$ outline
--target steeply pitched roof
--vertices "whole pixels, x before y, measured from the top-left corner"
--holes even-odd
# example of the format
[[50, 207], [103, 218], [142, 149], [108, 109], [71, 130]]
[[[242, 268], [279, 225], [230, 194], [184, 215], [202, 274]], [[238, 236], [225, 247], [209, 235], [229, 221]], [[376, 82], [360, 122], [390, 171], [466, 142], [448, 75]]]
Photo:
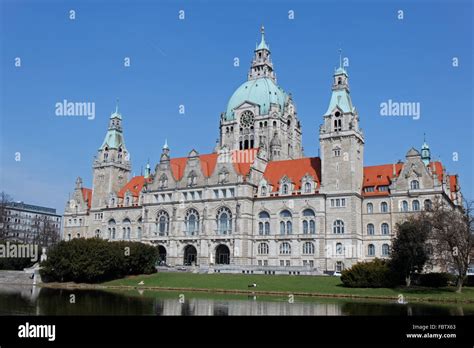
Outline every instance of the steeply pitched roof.
[[[244, 176], [248, 174], [251, 166], [256, 156], [258, 149], [252, 149], [231, 151], [228, 157], [229, 160], [233, 165], [237, 173]], [[200, 161], [202, 173], [205, 177], [209, 177], [214, 173], [219, 155], [215, 152], [210, 154], [198, 155]], [[170, 165], [173, 177], [178, 181], [182, 179], [188, 158], [186, 157], [182, 157], [180, 158], [172, 158], [170, 161]]]
[[126, 192], [130, 190], [130, 191], [134, 197], [138, 197], [140, 192], [147, 181], [148, 180], [143, 177], [145, 176], [135, 176], [124, 186], [119, 191], [117, 196], [121, 198], [123, 198]]
[[[403, 163], [398, 163], [396, 164], [388, 164], [364, 167], [363, 177], [362, 192], [363, 196], [374, 196], [387, 195], [390, 193], [387, 191], [379, 191], [379, 186], [386, 186], [390, 185], [394, 176], [393, 174], [395, 166], [395, 177], [398, 177], [403, 167]], [[365, 192], [365, 187], [374, 187], [374, 192]]]
[[81, 190], [84, 201], [86, 201], [87, 204], [89, 209], [91, 208], [92, 196], [92, 189], [86, 188], [81, 188]]
[[290, 160], [274, 161], [269, 162], [264, 173], [264, 177], [273, 187], [273, 192], [279, 191], [280, 181], [285, 175], [292, 181], [295, 190], [301, 190], [301, 179], [307, 174], [311, 175], [316, 182], [320, 183], [321, 162], [319, 157], [307, 158], [303, 158]]

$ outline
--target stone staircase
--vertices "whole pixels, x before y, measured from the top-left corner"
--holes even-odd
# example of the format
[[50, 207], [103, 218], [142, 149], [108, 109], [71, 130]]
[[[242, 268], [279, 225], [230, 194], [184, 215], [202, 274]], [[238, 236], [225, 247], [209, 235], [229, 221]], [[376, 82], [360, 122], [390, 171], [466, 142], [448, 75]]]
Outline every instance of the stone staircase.
[[9, 284], [28, 285], [32, 285], [41, 282], [38, 270], [36, 269], [25, 269], [27, 270], [20, 271], [0, 270], [0, 284]]

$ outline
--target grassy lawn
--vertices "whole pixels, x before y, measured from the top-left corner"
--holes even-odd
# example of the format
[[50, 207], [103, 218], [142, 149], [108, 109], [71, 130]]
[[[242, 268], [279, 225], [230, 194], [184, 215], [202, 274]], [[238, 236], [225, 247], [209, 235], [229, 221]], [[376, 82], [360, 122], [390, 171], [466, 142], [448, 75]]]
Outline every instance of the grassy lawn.
[[[474, 302], [474, 288], [464, 288], [462, 294], [456, 294], [453, 287], [443, 288], [397, 288], [393, 289], [385, 288], [372, 289], [368, 288], [345, 288], [338, 277], [320, 276], [256, 275], [228, 274], [204, 274], [160, 272], [152, 275], [135, 276], [103, 283], [104, 286], [128, 286], [133, 287], [189, 289], [200, 289], [251, 292], [275, 292], [293, 294], [313, 294], [324, 295], [390, 298], [396, 299], [401, 293], [407, 300], [440, 301], [451, 301]], [[257, 283], [257, 288], [249, 288], [248, 284]], [[138, 285], [139, 281], [144, 281], [144, 285]]]

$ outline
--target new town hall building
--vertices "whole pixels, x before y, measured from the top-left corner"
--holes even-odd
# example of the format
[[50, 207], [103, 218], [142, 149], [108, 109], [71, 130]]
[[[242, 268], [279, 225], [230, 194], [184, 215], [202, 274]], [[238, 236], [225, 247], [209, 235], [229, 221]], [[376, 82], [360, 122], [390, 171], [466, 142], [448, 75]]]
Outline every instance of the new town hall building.
[[261, 43], [256, 47], [247, 79], [233, 94], [220, 118], [220, 138], [213, 153], [200, 154], [195, 150], [190, 151], [187, 157], [173, 158], [167, 144], [163, 147], [160, 159], [153, 173], [148, 164], [144, 176], [130, 177], [131, 169], [130, 157], [125, 145], [121, 114], [116, 110], [110, 117], [107, 133], [93, 163], [93, 188], [85, 188], [80, 177], [64, 213], [64, 239], [99, 237], [113, 241], [127, 239], [157, 245], [161, 259], [169, 265], [196, 265], [202, 268], [223, 269], [261, 273], [316, 273], [342, 269], [362, 260], [388, 256], [395, 224], [413, 212], [426, 208], [438, 197], [454, 205], [461, 205], [461, 198], [457, 176], [448, 175], [440, 162], [430, 160], [430, 148], [424, 142], [421, 151], [410, 148], [403, 162], [364, 167], [364, 138], [357, 110], [352, 103], [347, 72], [341, 65], [334, 73], [329, 104], [322, 116], [319, 137], [320, 157], [304, 157], [302, 145], [302, 130], [293, 98], [279, 86], [262, 28]]

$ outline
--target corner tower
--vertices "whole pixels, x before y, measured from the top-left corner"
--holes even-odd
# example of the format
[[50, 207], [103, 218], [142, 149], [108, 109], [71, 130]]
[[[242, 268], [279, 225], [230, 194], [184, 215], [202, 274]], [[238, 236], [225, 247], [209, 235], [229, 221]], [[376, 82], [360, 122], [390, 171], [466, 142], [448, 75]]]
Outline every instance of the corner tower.
[[359, 126], [359, 117], [356, 109], [352, 104], [347, 71], [341, 65], [337, 68], [333, 76], [332, 92], [329, 105], [323, 117], [323, 123], [320, 127], [319, 137], [321, 154], [322, 187], [321, 191], [325, 193], [361, 193], [363, 177], [363, 164], [364, 138], [362, 130]]
[[112, 113], [109, 120], [109, 126], [105, 138], [96, 155], [93, 164], [93, 182], [92, 209], [104, 207], [108, 202], [111, 195], [116, 195], [121, 188], [128, 182], [131, 169], [130, 156], [125, 146], [124, 138], [122, 128], [122, 115], [118, 112], [118, 103], [115, 112]]
[[302, 132], [295, 105], [291, 94], [287, 94], [276, 82], [276, 75], [271, 58], [270, 48], [266, 41], [264, 28], [262, 26], [260, 43], [256, 45], [250, 69], [247, 75], [247, 81], [235, 90], [229, 101], [225, 112], [221, 113], [219, 147], [225, 146], [231, 150], [242, 150], [260, 147], [270, 154], [270, 160], [276, 160], [272, 156], [270, 145], [271, 140], [276, 136], [281, 142], [281, 148], [278, 159], [291, 159], [303, 157], [301, 141]]

